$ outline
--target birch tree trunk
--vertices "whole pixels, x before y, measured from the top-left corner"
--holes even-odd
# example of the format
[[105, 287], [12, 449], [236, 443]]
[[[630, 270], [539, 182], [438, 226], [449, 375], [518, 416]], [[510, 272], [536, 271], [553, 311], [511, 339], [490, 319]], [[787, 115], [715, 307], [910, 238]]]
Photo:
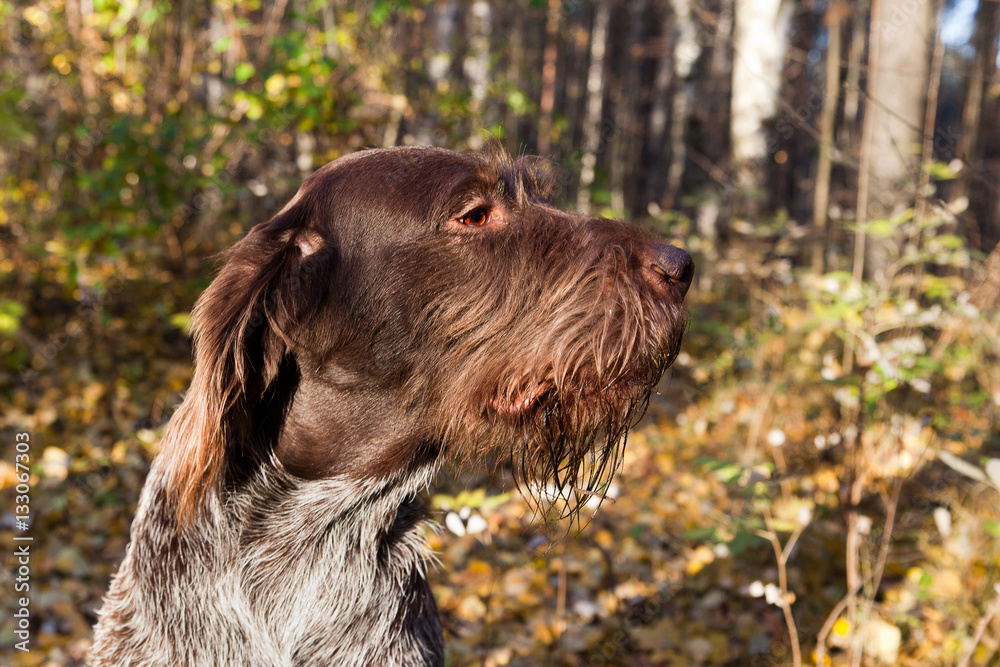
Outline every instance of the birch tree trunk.
[[469, 43], [469, 52], [464, 61], [464, 70], [470, 85], [469, 115], [470, 127], [468, 143], [473, 150], [480, 148], [483, 142], [481, 134], [484, 124], [484, 104], [487, 95], [490, 69], [490, 51], [489, 38], [493, 18], [491, 5], [485, 0], [475, 0], [471, 6], [468, 21]]
[[[871, 194], [866, 209], [859, 205], [858, 220], [876, 219], [892, 215], [914, 204], [915, 186], [919, 179], [919, 147], [922, 138], [929, 63], [933, 32], [931, 0], [881, 0], [877, 21], [873, 20], [871, 30], [878, 31], [878, 55], [869, 62], [869, 99], [864, 111], [866, 124], [870, 123], [868, 161]], [[883, 275], [897, 244], [895, 239], [876, 240], [869, 238], [866, 242], [864, 275], [878, 279]]]
[[691, 11], [691, 0], [672, 0], [671, 4], [675, 14], [677, 38], [674, 53], [674, 72], [678, 86], [673, 98], [672, 121], [670, 131], [670, 163], [668, 171], [666, 192], [663, 201], [665, 207], [669, 209], [674, 207], [679, 196], [687, 155], [685, 138], [689, 115], [694, 95], [694, 84], [689, 79], [694, 65], [701, 53], [701, 47], [697, 38], [697, 26]]
[[598, 152], [602, 149], [602, 128], [601, 124], [603, 104], [604, 72], [604, 59], [608, 37], [609, 11], [609, 0], [602, 0], [597, 4], [591, 41], [590, 57], [586, 89], [587, 102], [583, 128], [583, 157], [577, 201], [577, 209], [584, 214], [589, 214], [591, 210], [592, 188], [595, 178]]
[[776, 114], [780, 89], [780, 76], [788, 41], [788, 28], [792, 5], [781, 0], [736, 0], [730, 131], [733, 163], [737, 186], [746, 200], [738, 213], [753, 215], [758, 212], [766, 175], [767, 143], [764, 131], [764, 123]]

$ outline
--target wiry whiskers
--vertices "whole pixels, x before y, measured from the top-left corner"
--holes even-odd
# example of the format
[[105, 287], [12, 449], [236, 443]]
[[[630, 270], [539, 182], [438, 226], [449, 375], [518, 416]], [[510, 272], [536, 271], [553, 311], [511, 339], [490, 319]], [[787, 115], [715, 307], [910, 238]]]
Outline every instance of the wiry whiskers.
[[153, 464], [132, 529], [132, 543], [105, 601], [94, 639], [94, 665], [252, 665], [441, 667], [444, 663], [443, 634], [425, 572], [425, 510], [418, 497], [442, 465], [506, 465], [539, 514], [580, 521], [583, 507], [606, 500], [611, 479], [622, 465], [627, 432], [641, 417], [666, 366], [675, 358], [686, 322], [682, 302], [694, 269], [688, 254], [627, 223], [560, 211], [547, 203], [555, 179], [536, 159], [512, 159], [493, 147], [485, 154], [464, 155], [433, 148], [398, 148], [347, 155], [316, 172], [277, 216], [259, 225], [224, 255], [225, 265], [193, 310], [196, 362], [191, 388], [166, 430], [163, 453]]

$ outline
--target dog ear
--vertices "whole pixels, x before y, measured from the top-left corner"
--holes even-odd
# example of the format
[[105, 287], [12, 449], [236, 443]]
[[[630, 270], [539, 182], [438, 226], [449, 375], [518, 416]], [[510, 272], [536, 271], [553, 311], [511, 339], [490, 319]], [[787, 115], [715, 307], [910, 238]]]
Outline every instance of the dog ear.
[[196, 367], [189, 392], [171, 420], [164, 438], [163, 452], [168, 491], [175, 504], [178, 521], [181, 526], [194, 515], [207, 490], [220, 483], [229, 444], [255, 437], [255, 410], [265, 402], [291, 347], [296, 325], [308, 318], [324, 298], [331, 247], [319, 232], [309, 229], [309, 210], [299, 194], [279, 214], [267, 222], [254, 227], [248, 235], [221, 256], [226, 261], [220, 273], [196, 303], [192, 316]]

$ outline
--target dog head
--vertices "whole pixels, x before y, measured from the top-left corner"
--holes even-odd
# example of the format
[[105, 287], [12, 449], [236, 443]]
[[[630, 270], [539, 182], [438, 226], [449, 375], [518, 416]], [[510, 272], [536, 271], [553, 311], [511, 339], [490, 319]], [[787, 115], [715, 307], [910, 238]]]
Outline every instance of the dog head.
[[198, 302], [193, 315], [197, 367], [190, 392], [168, 428], [164, 450], [172, 495], [182, 518], [195, 512], [206, 489], [238, 482], [240, 470], [274, 459], [296, 476], [318, 478], [339, 475], [386, 478], [441, 460], [480, 461], [494, 454], [511, 462], [515, 478], [532, 486], [552, 482], [558, 490], [597, 490], [617, 464], [624, 433], [640, 414], [664, 370], [676, 357], [687, 318], [682, 303], [694, 270], [689, 255], [630, 224], [561, 211], [550, 204], [552, 174], [539, 159], [512, 160], [496, 150], [483, 154], [460, 154], [435, 148], [398, 148], [362, 152], [339, 159], [313, 174], [279, 215], [258, 226], [226, 253], [222, 271]]

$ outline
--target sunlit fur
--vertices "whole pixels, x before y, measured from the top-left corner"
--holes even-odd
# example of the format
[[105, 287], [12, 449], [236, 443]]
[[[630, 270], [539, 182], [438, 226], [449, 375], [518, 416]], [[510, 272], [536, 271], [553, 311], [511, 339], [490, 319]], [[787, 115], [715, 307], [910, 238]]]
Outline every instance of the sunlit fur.
[[[518, 482], [533, 492], [549, 488], [569, 501], [564, 510], [600, 492], [619, 463], [626, 430], [640, 416], [662, 372], [675, 359], [686, 320], [682, 303], [688, 280], [662, 280], [648, 269], [664, 247], [655, 237], [629, 224], [559, 211], [547, 202], [555, 181], [543, 161], [511, 158], [496, 150], [468, 156], [430, 147], [367, 151], [342, 158], [317, 171], [277, 216], [257, 226], [223, 256], [222, 270], [194, 308], [195, 374], [190, 388], [163, 435], [163, 450], [147, 479], [131, 534], [131, 545], [100, 612], [92, 658], [95, 665], [443, 665], [442, 631], [424, 573], [426, 514], [418, 498], [443, 462], [509, 465]], [[460, 223], [477, 206], [489, 212], [488, 224], [473, 227]]]
[[[438, 264], [430, 282], [442, 286], [422, 308], [415, 331], [417, 339], [433, 342], [422, 349], [425, 367], [410, 376], [415, 389], [408, 393], [428, 405], [430, 420], [439, 426], [446, 453], [471, 462], [498, 451], [511, 461], [515, 477], [530, 489], [550, 487], [567, 496], [570, 490], [599, 490], [618, 464], [619, 452], [616, 447], [642, 409], [665, 368], [677, 355], [685, 318], [681, 304], [654, 298], [646, 284], [634, 278], [639, 264], [636, 245], [646, 237], [623, 223], [579, 219], [547, 208], [532, 212], [543, 219], [541, 224], [487, 241], [488, 250], [476, 254], [489, 259], [460, 273], [454, 263]], [[490, 406], [494, 398], [511, 403], [537, 386], [545, 389], [534, 408], [512, 415], [500, 414]], [[447, 337], [431, 335], [435, 331], [449, 332]]]

